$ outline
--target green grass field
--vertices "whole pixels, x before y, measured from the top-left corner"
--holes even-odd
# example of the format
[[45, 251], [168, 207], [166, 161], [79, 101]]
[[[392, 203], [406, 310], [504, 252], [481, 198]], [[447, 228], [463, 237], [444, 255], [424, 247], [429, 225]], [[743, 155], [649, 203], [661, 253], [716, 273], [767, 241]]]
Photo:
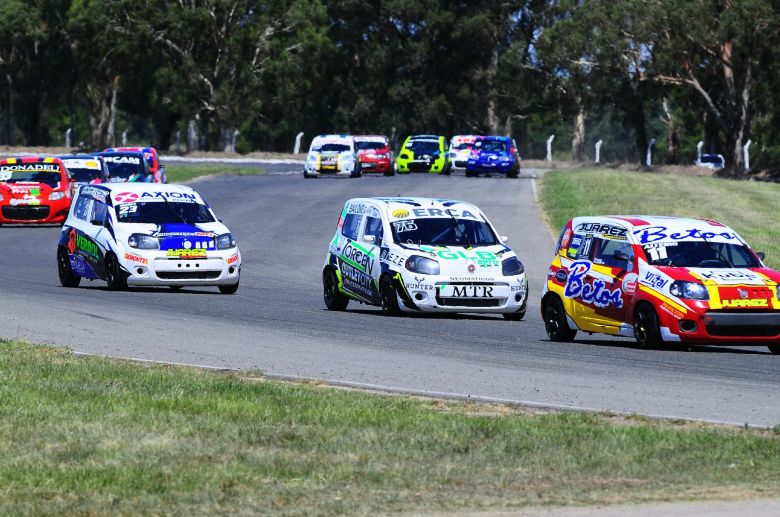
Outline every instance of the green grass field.
[[545, 174], [541, 183], [540, 202], [547, 218], [556, 234], [569, 218], [579, 215], [669, 215], [714, 219], [735, 229], [755, 250], [766, 252], [766, 263], [772, 267], [780, 267], [780, 221], [777, 216], [780, 205], [780, 185], [753, 181], [740, 181], [669, 174], [598, 169], [552, 171]]
[[202, 164], [185, 164], [177, 162], [165, 164], [167, 174], [169, 183], [180, 183], [188, 181], [200, 176], [233, 174], [238, 175], [246, 175], [263, 174], [263, 169], [259, 167], [250, 167], [225, 164], [204, 163]]
[[98, 514], [102, 513], [165, 514], [251, 513], [256, 514], [319, 515], [451, 512], [457, 510], [502, 510], [542, 506], [717, 498], [780, 497], [780, 436], [777, 432], [745, 430], [574, 413], [532, 415], [501, 406], [421, 400], [299, 384], [290, 384], [190, 368], [143, 364], [75, 355], [65, 350], [0, 340], [0, 514]]

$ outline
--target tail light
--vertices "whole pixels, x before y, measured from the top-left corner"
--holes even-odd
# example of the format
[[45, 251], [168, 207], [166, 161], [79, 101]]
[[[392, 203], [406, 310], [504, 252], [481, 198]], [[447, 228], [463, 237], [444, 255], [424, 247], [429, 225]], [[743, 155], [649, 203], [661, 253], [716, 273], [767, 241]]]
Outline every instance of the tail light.
[[513, 153], [517, 153], [518, 151], [518, 149], [514, 147], [512, 147], [511, 149], [510, 147], [510, 152]]

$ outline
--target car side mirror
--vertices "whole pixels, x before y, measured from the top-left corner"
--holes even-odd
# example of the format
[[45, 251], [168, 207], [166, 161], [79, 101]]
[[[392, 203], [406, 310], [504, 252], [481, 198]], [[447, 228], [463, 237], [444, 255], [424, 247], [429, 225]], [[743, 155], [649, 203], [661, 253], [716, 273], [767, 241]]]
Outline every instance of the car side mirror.
[[756, 254], [760, 260], [764, 260], [766, 255], [765, 254], [764, 252], [756, 252]]
[[499, 236], [499, 239], [501, 243], [505, 243], [508, 242], [509, 239], [507, 235], [506, 237], [505, 235], [503, 236]]
[[615, 260], [622, 261], [628, 261], [630, 257], [629, 256], [625, 251], [621, 250], [617, 250], [613, 253], [613, 257]]
[[375, 243], [376, 239], [377, 238], [373, 235], [364, 235], [362, 241], [363, 239], [363, 242], [371, 244]]

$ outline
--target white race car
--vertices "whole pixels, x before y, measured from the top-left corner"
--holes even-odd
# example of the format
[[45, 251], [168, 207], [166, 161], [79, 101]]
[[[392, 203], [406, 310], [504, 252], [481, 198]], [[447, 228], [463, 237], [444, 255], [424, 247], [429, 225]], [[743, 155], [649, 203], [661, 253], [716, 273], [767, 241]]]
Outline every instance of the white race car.
[[452, 137], [450, 142], [449, 153], [450, 162], [452, 169], [465, 170], [467, 162], [471, 154], [471, 152], [478, 137], [475, 135], [457, 135]]
[[323, 174], [340, 175], [347, 175], [351, 177], [361, 177], [360, 163], [358, 159], [356, 145], [354, 139], [351, 135], [334, 135], [321, 135], [314, 138], [311, 144], [304, 166], [304, 178], [310, 178], [317, 177]]
[[506, 237], [500, 237], [482, 212], [474, 205], [460, 201], [422, 198], [354, 198], [345, 203], [335, 235], [330, 243], [323, 270], [324, 301], [329, 310], [344, 311], [350, 300], [380, 306], [385, 313], [413, 312], [498, 313], [511, 320], [521, 320], [526, 313], [527, 283], [523, 265], [513, 251], [504, 244]]
[[83, 185], [79, 187], [62, 230], [57, 249], [58, 272], [61, 284], [66, 287], [77, 287], [82, 278], [106, 280], [110, 290], [124, 290], [128, 285], [139, 286], [217, 286], [223, 294], [233, 294], [238, 290], [241, 264], [241, 256], [235, 241], [228, 229], [216, 218], [212, 210], [196, 191], [187, 186], [143, 183], [110, 183], [99, 185]]

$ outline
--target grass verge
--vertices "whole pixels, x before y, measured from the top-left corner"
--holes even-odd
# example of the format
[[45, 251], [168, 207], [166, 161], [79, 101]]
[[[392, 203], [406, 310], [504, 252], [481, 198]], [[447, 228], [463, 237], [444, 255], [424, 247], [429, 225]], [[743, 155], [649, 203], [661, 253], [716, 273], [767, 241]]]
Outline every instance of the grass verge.
[[166, 172], [169, 183], [180, 183], [188, 181], [200, 176], [213, 175], [226, 175], [230, 174], [237, 175], [255, 175], [264, 173], [261, 167], [238, 166], [226, 164], [214, 164], [210, 163], [198, 164], [188, 164], [173, 162], [165, 164]]
[[571, 413], [530, 414], [505, 407], [423, 400], [277, 382], [191, 368], [143, 364], [75, 355], [66, 350], [0, 340], [0, 514], [124, 513], [184, 514], [243, 513], [321, 515], [516, 509], [521, 507], [693, 499], [780, 497], [780, 437], [777, 433]]
[[780, 204], [780, 184], [720, 179], [671, 174], [619, 171], [605, 169], [553, 170], [545, 174], [541, 183], [540, 200], [544, 212], [556, 235], [565, 222], [571, 217], [586, 215], [667, 215], [714, 219], [735, 229], [755, 249], [767, 253], [766, 264], [776, 268], [780, 267], [780, 227], [777, 223], [777, 208]]

